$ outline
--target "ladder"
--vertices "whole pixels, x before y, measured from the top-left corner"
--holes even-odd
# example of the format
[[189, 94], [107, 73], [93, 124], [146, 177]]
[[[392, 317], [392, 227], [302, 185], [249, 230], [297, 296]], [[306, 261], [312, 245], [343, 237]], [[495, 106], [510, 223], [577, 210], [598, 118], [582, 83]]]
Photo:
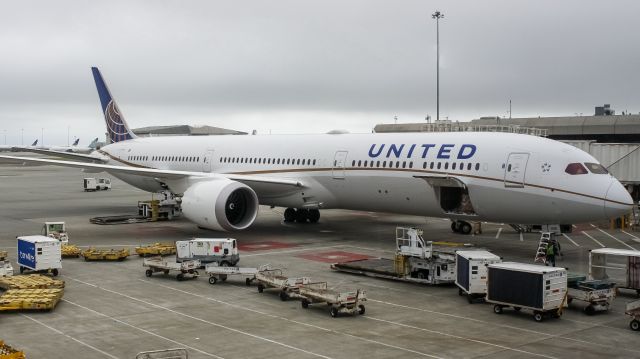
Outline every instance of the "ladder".
[[553, 235], [549, 232], [541, 232], [541, 236], [534, 260], [534, 262], [539, 262], [547, 264], [546, 263], [546, 254], [547, 248], [551, 241], [551, 236]]

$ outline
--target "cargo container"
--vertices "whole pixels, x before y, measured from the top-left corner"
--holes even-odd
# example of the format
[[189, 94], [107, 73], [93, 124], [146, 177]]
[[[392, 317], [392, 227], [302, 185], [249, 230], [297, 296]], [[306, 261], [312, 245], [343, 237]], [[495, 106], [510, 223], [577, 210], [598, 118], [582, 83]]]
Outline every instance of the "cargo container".
[[547, 316], [559, 318], [562, 313], [562, 308], [566, 300], [567, 290], [567, 273], [565, 268], [553, 267], [511, 262], [489, 264], [488, 270], [486, 302], [495, 304], [494, 311], [497, 315], [502, 313], [503, 308], [513, 307], [517, 312], [524, 308], [533, 311], [534, 319], [539, 322]]
[[195, 238], [195, 239], [184, 241], [176, 241], [177, 255], [177, 261], [192, 260], [196, 259], [200, 260], [202, 264], [216, 262], [223, 266], [235, 266], [239, 261], [239, 255], [236, 240], [232, 238]]
[[467, 295], [470, 304], [476, 299], [485, 297], [487, 286], [487, 266], [490, 264], [503, 262], [501, 258], [493, 253], [483, 250], [465, 250], [456, 252], [456, 278], [455, 283], [459, 288], [459, 295]]
[[39, 272], [48, 272], [57, 276], [61, 267], [61, 242], [57, 239], [40, 235], [35, 235], [31, 236], [21, 236], [17, 237], [17, 255], [20, 274], [27, 270]]
[[612, 279], [617, 283], [617, 287], [633, 290], [640, 296], [640, 251], [609, 248], [591, 249], [589, 256], [589, 278], [593, 280], [608, 280]]

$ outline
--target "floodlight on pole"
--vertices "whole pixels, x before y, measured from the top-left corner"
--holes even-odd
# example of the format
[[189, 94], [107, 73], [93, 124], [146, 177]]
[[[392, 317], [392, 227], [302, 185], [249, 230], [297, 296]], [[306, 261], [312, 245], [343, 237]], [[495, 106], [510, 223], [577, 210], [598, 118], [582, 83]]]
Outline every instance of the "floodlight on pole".
[[444, 18], [444, 14], [437, 10], [436, 11], [436, 12], [432, 14], [432, 18], [436, 19], [437, 29], [437, 121], [439, 121], [439, 19]]

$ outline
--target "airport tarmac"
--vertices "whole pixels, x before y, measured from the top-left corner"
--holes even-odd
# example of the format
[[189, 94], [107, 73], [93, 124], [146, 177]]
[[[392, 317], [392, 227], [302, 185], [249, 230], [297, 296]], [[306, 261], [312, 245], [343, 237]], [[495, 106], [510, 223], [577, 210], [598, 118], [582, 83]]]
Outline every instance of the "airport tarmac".
[[[240, 266], [283, 265], [291, 276], [307, 276], [342, 289], [361, 288], [367, 291], [366, 315], [331, 318], [326, 306], [315, 304], [304, 310], [298, 301], [280, 301], [275, 291], [258, 292], [255, 286], [248, 287], [232, 277], [225, 283], [210, 285], [205, 277], [183, 282], [160, 275], [146, 278], [140, 257], [133, 256], [122, 262], [106, 263], [64, 259], [61, 278], [67, 282], [63, 300], [52, 312], [0, 313], [0, 339], [26, 352], [28, 358], [133, 358], [141, 351], [171, 348], [187, 348], [190, 358], [416, 358], [420, 357], [441, 358], [623, 358], [640, 357], [639, 334], [630, 330], [623, 306], [637, 297], [630, 292], [622, 292], [609, 312], [586, 316], [578, 304], [571, 305], [561, 318], [536, 323], [529, 313], [508, 310], [497, 316], [489, 304], [469, 304], [454, 286], [425, 286], [333, 272], [328, 263], [360, 256], [392, 257], [396, 226], [415, 226], [423, 229], [426, 240], [471, 243], [489, 250], [510, 261], [532, 262], [539, 237], [536, 233], [520, 235], [506, 225], [486, 224], [482, 235], [468, 236], [451, 233], [448, 220], [363, 212], [324, 210], [318, 224], [286, 224], [281, 221], [283, 209], [262, 207], [256, 222], [249, 230], [230, 234], [201, 230], [185, 219], [164, 222], [101, 226], [88, 223], [91, 216], [135, 213], [137, 201], [150, 199], [150, 195], [113, 178], [113, 190], [104, 192], [83, 192], [81, 178], [102, 175], [86, 174], [76, 170], [51, 167], [0, 167], [0, 250], [8, 250], [16, 271], [15, 252], [17, 235], [39, 234], [44, 220], [66, 220], [71, 243], [80, 246], [126, 247], [200, 237], [235, 237], [241, 246]], [[560, 238], [564, 255], [557, 263], [573, 272], [587, 273], [588, 250], [603, 247], [640, 249], [640, 233], [600, 228], [581, 223], [572, 233]]]

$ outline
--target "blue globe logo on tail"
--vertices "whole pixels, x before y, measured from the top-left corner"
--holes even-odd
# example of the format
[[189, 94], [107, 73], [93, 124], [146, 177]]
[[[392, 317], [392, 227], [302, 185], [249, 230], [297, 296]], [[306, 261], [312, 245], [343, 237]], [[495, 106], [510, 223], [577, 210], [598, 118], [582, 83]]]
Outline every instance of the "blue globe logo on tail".
[[92, 72], [100, 99], [103, 112], [105, 117], [106, 125], [110, 143], [114, 143], [132, 139], [136, 137], [131, 130], [130, 130], [108, 88], [102, 77], [101, 73], [96, 67], [92, 67]]

